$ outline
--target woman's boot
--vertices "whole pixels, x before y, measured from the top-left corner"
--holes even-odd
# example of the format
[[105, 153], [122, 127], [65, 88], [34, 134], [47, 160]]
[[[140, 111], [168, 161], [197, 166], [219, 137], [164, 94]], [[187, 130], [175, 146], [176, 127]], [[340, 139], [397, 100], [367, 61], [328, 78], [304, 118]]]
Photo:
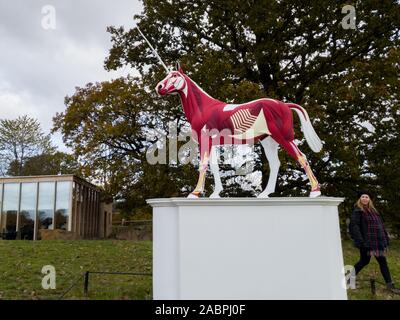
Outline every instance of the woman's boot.
[[387, 289], [392, 293], [396, 294], [400, 294], [400, 289], [396, 288], [394, 285], [394, 283], [387, 283]]

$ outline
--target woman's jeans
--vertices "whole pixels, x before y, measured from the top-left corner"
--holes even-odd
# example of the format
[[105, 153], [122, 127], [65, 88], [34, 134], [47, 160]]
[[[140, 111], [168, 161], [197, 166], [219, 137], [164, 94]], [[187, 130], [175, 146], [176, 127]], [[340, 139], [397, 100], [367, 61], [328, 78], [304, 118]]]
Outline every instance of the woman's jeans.
[[[368, 253], [368, 248], [360, 248], [360, 260], [356, 263], [355, 268], [356, 275], [367, 265], [369, 264], [371, 257]], [[375, 258], [379, 264], [381, 272], [386, 283], [391, 283], [392, 281], [391, 277], [386, 258], [385, 256], [380, 256]]]

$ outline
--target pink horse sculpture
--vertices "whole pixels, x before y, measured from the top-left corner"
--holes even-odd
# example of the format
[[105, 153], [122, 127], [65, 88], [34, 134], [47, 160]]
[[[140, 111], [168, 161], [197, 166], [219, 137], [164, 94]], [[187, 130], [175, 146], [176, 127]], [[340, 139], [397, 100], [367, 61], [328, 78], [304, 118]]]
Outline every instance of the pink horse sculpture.
[[[297, 161], [304, 170], [311, 184], [310, 198], [321, 195], [320, 186], [310, 167], [305, 155], [301, 152], [294, 142], [294, 135], [292, 109], [296, 112], [300, 120], [303, 133], [310, 148], [315, 152], [319, 152], [322, 147], [321, 141], [314, 130], [306, 110], [299, 105], [266, 98], [240, 104], [228, 104], [213, 98], [200, 88], [193, 80], [189, 78], [177, 64], [176, 71], [172, 71], [161, 81], [156, 85], [156, 92], [162, 96], [169, 94], [179, 94], [184, 112], [191, 125], [193, 138], [199, 143], [200, 153], [200, 162], [198, 183], [194, 190], [188, 197], [198, 197], [204, 190], [206, 170], [211, 157], [215, 157], [215, 153], [211, 151], [213, 146], [228, 144], [245, 144], [260, 141], [270, 165], [270, 177], [266, 189], [257, 197], [266, 197], [275, 190], [277, 176], [280, 164], [278, 156], [279, 145], [283, 147], [289, 155]], [[216, 186], [213, 196], [218, 196], [222, 188], [220, 181]], [[211, 161], [211, 167], [215, 178], [219, 166], [215, 166], [215, 161]]]

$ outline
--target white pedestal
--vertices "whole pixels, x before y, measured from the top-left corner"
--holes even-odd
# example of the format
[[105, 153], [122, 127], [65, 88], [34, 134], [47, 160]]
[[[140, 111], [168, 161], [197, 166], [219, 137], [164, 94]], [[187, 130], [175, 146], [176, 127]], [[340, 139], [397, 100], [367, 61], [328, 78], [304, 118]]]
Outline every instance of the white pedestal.
[[266, 199], [248, 198], [194, 199], [180, 198], [150, 199], [146, 201], [153, 207], [153, 299], [303, 299], [348, 299], [344, 283], [343, 259], [337, 206], [342, 202], [343, 198], [320, 197], [316, 198], [270, 198]]

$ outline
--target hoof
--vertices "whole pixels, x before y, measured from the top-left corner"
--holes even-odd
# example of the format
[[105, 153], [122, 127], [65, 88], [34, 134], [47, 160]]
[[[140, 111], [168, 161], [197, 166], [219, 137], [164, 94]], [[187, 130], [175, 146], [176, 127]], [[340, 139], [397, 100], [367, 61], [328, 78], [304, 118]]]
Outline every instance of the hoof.
[[315, 190], [317, 191], [311, 191], [309, 197], [311, 198], [315, 198], [321, 195], [321, 191], [319, 190]]
[[220, 198], [220, 192], [222, 191], [215, 191], [208, 197], [211, 198]]
[[256, 197], [259, 198], [269, 198], [268, 194], [263, 192], [261, 193]]
[[191, 193], [186, 197], [189, 198], [199, 198], [199, 195], [196, 193]]

